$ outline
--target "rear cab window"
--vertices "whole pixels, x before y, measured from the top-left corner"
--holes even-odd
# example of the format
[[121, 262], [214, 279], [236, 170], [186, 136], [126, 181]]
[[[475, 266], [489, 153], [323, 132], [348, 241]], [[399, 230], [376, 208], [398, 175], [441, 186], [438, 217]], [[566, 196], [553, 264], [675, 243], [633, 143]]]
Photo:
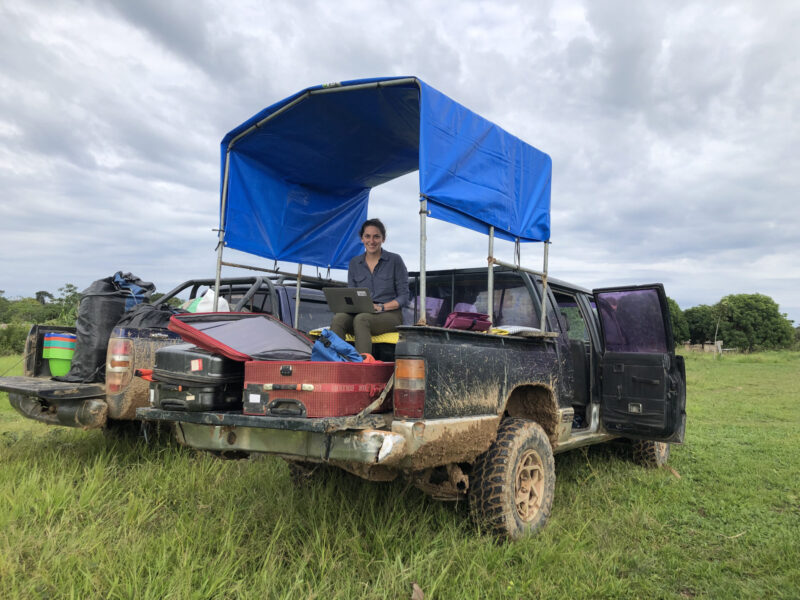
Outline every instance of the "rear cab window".
[[[457, 272], [444, 274], [429, 274], [427, 278], [426, 295], [426, 320], [428, 325], [443, 326], [450, 312], [468, 312], [488, 314], [488, 302], [487, 279], [485, 272], [469, 273]], [[516, 273], [498, 272], [494, 277], [493, 311], [492, 320], [496, 326], [515, 326], [537, 328], [540, 323], [538, 312], [525, 281]], [[419, 297], [415, 291], [412, 298], [415, 318], [419, 320]], [[417, 289], [415, 284], [411, 289]]]

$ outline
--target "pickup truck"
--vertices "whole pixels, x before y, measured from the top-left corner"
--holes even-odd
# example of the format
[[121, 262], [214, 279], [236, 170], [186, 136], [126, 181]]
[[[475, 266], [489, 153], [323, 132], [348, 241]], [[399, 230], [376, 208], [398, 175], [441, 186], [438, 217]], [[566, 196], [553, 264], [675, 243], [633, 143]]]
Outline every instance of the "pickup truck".
[[[43, 339], [47, 332], [75, 332], [75, 328], [43, 325], [34, 325], [29, 333], [24, 352], [24, 377], [0, 377], [0, 390], [8, 392], [10, 404], [24, 416], [47, 424], [76, 427], [87, 429], [102, 428], [110, 434], [123, 434], [139, 430], [140, 424], [136, 419], [136, 408], [148, 405], [148, 384], [134, 375], [136, 369], [152, 369], [156, 350], [165, 345], [183, 342], [179, 336], [163, 327], [118, 326], [114, 328], [109, 338], [105, 372], [105, 383], [70, 383], [52, 380], [47, 359], [42, 358]], [[219, 295], [228, 302], [232, 311], [271, 313], [289, 324], [293, 324], [295, 313], [296, 279], [288, 279], [282, 275], [229, 278], [222, 280]], [[305, 331], [327, 325], [331, 317], [321, 287], [323, 283], [301, 278], [300, 309], [298, 327]], [[186, 281], [156, 301], [156, 306], [167, 306], [171, 299], [192, 300], [200, 296], [215, 283], [215, 279], [197, 279]], [[326, 280], [323, 285], [338, 285]]]
[[[425, 324], [420, 324], [420, 278], [412, 277], [411, 286], [416, 325], [401, 326], [394, 354], [393, 400], [391, 412], [332, 418], [250, 416], [235, 412], [184, 413], [150, 408], [138, 408], [139, 418], [173, 422], [180, 443], [220, 453], [268, 453], [288, 459], [294, 469], [313, 470], [317, 465], [337, 467], [369, 480], [388, 481], [402, 475], [436, 499], [467, 500], [477, 525], [502, 537], [517, 538], [537, 532], [548, 519], [553, 501], [555, 480], [554, 454], [618, 438], [632, 439], [634, 457], [645, 466], [665, 465], [672, 443], [681, 443], [685, 428], [685, 374], [683, 358], [675, 353], [666, 295], [661, 284], [590, 290], [549, 278], [545, 287], [541, 277], [518, 268], [493, 268], [493, 299], [489, 303], [486, 268], [428, 271], [425, 292]], [[490, 314], [495, 327], [486, 333], [444, 328], [446, 316], [456, 309]], [[547, 319], [540, 319], [544, 305]]]
[[[419, 171], [419, 194], [407, 203], [419, 216], [419, 273], [412, 283], [413, 325], [400, 326], [394, 353], [394, 372], [380, 396], [357, 415], [331, 418], [292, 416], [254, 416], [232, 412], [180, 413], [152, 408], [138, 408], [139, 417], [175, 423], [180, 442], [208, 450], [276, 454], [294, 462], [295, 467], [335, 466], [370, 480], [389, 480], [402, 475], [438, 499], [467, 499], [477, 524], [504, 537], [516, 538], [539, 531], [550, 515], [555, 485], [554, 453], [616, 438], [634, 439], [636, 457], [650, 465], [664, 464], [671, 444], [683, 441], [685, 425], [685, 376], [682, 358], [675, 355], [665, 292], [660, 284], [590, 291], [548, 277], [552, 164], [550, 156], [473, 112], [416, 77], [383, 77], [311, 86], [266, 107], [229, 132], [221, 142], [218, 267], [226, 247], [271, 259], [324, 268], [345, 268], [363, 250], [358, 227], [367, 217], [372, 189], [411, 171]], [[430, 217], [488, 236], [488, 268], [433, 271], [427, 269], [427, 221]], [[443, 327], [452, 312], [482, 313], [495, 327], [484, 333]], [[281, 402], [284, 386], [269, 383], [253, 390], [247, 382], [247, 403]], [[542, 271], [522, 267], [522, 244], [542, 242]], [[495, 238], [515, 243], [515, 263], [504, 263], [494, 255]], [[391, 412], [369, 412], [373, 406], [385, 406], [391, 392]], [[316, 394], [311, 383], [294, 390]], [[277, 370], [291, 374], [291, 364]]]

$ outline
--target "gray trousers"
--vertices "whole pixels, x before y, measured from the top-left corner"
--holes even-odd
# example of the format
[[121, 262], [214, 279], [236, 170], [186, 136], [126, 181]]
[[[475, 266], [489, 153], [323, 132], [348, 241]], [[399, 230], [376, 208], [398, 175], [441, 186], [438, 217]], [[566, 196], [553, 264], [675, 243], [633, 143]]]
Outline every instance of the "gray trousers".
[[346, 333], [353, 333], [355, 337], [355, 348], [360, 353], [372, 353], [371, 336], [389, 332], [395, 330], [402, 322], [402, 313], [399, 309], [378, 313], [362, 313], [354, 315], [345, 313], [336, 313], [332, 319], [331, 330], [344, 340]]

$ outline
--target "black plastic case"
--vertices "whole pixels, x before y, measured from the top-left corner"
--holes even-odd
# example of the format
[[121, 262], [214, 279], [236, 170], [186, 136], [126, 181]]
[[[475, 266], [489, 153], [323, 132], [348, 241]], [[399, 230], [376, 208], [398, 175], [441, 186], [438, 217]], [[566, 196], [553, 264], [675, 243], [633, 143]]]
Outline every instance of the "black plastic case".
[[156, 352], [153, 373], [154, 380], [150, 387], [150, 402], [152, 406], [166, 410], [198, 411], [227, 409], [232, 410], [241, 409], [242, 403], [244, 364], [196, 347], [190, 344], [177, 344], [160, 348]]
[[191, 412], [214, 410], [238, 410], [242, 408], [242, 388], [240, 384], [230, 384], [213, 386], [191, 387], [161, 382], [152, 382], [150, 386], [150, 402], [153, 407], [165, 410], [171, 410]]

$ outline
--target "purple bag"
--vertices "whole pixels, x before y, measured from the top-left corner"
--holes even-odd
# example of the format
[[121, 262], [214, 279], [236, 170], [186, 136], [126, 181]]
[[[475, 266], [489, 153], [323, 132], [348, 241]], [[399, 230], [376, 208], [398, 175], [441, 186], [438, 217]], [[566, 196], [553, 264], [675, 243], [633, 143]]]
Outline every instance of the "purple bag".
[[444, 325], [445, 328], [457, 329], [475, 331], [486, 331], [490, 329], [491, 325], [488, 314], [472, 312], [464, 312], [456, 311], [449, 314]]

